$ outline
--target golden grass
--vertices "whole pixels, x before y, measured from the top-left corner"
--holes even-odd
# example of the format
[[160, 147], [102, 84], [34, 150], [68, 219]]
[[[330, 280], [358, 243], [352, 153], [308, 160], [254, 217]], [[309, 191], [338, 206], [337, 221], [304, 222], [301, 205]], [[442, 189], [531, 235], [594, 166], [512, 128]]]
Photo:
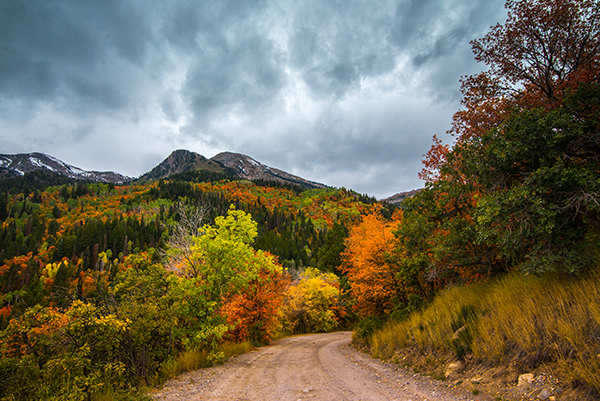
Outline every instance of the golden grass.
[[247, 341], [239, 343], [225, 343], [221, 345], [220, 349], [224, 354], [226, 358], [246, 353], [254, 349], [254, 347], [250, 341]]
[[162, 373], [166, 379], [170, 379], [176, 377], [181, 373], [199, 369], [208, 365], [208, 360], [209, 352], [206, 350], [191, 349], [182, 352], [175, 357], [168, 360], [162, 364]]
[[373, 335], [370, 342], [373, 356], [390, 360], [398, 350], [407, 347], [423, 352], [452, 353], [459, 358], [468, 354], [491, 365], [499, 365], [514, 362], [523, 370], [532, 369], [542, 364], [553, 363], [559, 369], [557, 373], [577, 383], [583, 383], [600, 392], [600, 274], [584, 278], [577, 278], [551, 275], [539, 277], [514, 274], [495, 281], [468, 286], [451, 288], [440, 293], [426, 309], [412, 315], [406, 321], [390, 323]]
[[239, 343], [224, 343], [220, 345], [218, 352], [211, 353], [207, 350], [203, 350], [193, 349], [182, 352], [175, 357], [170, 359], [163, 363], [161, 370], [165, 380], [173, 378], [184, 372], [196, 370], [205, 367], [221, 362], [226, 358], [232, 357], [238, 355], [251, 351], [254, 347], [251, 342], [246, 341]]

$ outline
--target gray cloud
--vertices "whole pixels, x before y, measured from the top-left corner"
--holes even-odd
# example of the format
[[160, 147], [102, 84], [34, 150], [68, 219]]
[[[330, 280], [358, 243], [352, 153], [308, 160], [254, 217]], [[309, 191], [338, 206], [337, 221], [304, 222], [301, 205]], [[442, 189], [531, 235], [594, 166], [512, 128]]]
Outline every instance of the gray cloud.
[[25, 2], [14, 0], [5, 0], [0, 5], [0, 48], [2, 52], [0, 59], [0, 89], [4, 95], [27, 99], [33, 102], [55, 101], [72, 97], [77, 100], [80, 109], [87, 105], [91, 107], [123, 108], [127, 103], [129, 86], [122, 84], [128, 81], [115, 74], [114, 65], [126, 62], [142, 66], [153, 35], [148, 25], [148, 19], [142, 8], [136, 8], [129, 3], [114, 0], [81, 2], [34, 0]]
[[361, 79], [390, 72], [395, 66], [396, 53], [385, 42], [385, 35], [392, 21], [385, 8], [373, 7], [373, 3], [352, 1], [339, 3], [335, 2], [312, 2], [297, 12], [292, 21], [292, 33], [288, 42], [291, 66], [299, 71], [304, 81], [314, 94], [342, 98], [347, 91], [360, 89]]
[[468, 41], [482, 36], [490, 26], [504, 18], [503, 0], [391, 0], [374, 3], [362, 0], [333, 1], [241, 0], [208, 1], [186, 0], [96, 0], [83, 2], [67, 0], [0, 1], [0, 149], [2, 153], [43, 151], [86, 169], [113, 170], [134, 176], [145, 172], [176, 148], [185, 147], [209, 157], [223, 150], [244, 152], [264, 163], [318, 181], [382, 197], [423, 185], [417, 178], [422, 154], [426, 153], [434, 133], [440, 135], [449, 128], [451, 115], [459, 106], [458, 78], [484, 68], [474, 62]]
[[388, 38], [389, 42], [398, 48], [401, 53], [408, 55], [414, 68], [424, 73], [423, 83], [426, 89], [436, 93], [433, 97], [445, 99], [447, 94], [455, 102], [460, 96], [456, 82], [458, 77], [474, 73], [483, 67], [474, 64], [469, 42], [484, 35], [490, 27], [503, 18], [503, 1], [456, 0], [452, 1], [426, 0], [403, 0], [398, 5], [394, 25]]
[[273, 45], [255, 32], [237, 32], [230, 41], [224, 41], [212, 47], [208, 44], [205, 53], [210, 53], [210, 57], [200, 57], [193, 62], [188, 71], [182, 90], [183, 96], [187, 101], [196, 118], [203, 121], [210, 120], [214, 112], [231, 111], [222, 109], [241, 106], [244, 112], [249, 113], [259, 106], [270, 102], [278, 96], [284, 81], [284, 77], [280, 67], [279, 56]]

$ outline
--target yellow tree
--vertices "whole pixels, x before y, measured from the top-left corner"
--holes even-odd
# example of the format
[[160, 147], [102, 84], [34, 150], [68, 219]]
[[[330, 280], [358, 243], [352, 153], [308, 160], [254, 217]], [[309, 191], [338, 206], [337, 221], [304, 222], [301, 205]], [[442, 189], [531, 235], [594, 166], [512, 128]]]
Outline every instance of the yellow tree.
[[314, 268], [308, 267], [300, 276], [299, 280], [288, 289], [283, 312], [287, 321], [288, 329], [293, 332], [325, 332], [332, 331], [337, 326], [339, 313], [338, 302], [341, 294], [338, 277], [332, 273], [323, 273]]

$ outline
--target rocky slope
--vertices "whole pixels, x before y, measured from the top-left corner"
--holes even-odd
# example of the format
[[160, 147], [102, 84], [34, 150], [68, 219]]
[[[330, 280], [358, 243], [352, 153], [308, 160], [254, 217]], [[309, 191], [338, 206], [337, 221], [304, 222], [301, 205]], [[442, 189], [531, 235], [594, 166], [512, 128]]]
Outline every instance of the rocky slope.
[[226, 174], [231, 176], [232, 172], [227, 170], [222, 164], [216, 161], [208, 159], [197, 153], [186, 150], [175, 150], [163, 161], [158, 165], [148, 172], [139, 177], [140, 180], [153, 180], [166, 178], [174, 174], [195, 170], [204, 170]]
[[70, 178], [118, 184], [124, 183], [132, 180], [132, 178], [110, 171], [105, 172], [91, 171], [86, 171], [74, 166], [68, 164], [51, 156], [41, 153], [33, 152], [35, 153], [17, 154], [10, 155], [4, 154], [0, 154], [0, 177], [5, 177], [22, 176], [29, 172], [40, 170], [45, 170], [59, 174]]
[[293, 175], [281, 170], [264, 165], [258, 162], [249, 156], [238, 153], [222, 152], [210, 159], [215, 161], [226, 167], [233, 169], [238, 177], [245, 179], [252, 180], [260, 179], [278, 181], [284, 183], [296, 184], [311, 188], [325, 188], [326, 185], [304, 179], [298, 176]]
[[414, 189], [416, 190], [407, 191], [399, 193], [384, 199], [381, 201], [396, 205], [400, 205], [404, 200], [404, 199], [409, 198], [413, 196], [421, 190], [419, 189]]

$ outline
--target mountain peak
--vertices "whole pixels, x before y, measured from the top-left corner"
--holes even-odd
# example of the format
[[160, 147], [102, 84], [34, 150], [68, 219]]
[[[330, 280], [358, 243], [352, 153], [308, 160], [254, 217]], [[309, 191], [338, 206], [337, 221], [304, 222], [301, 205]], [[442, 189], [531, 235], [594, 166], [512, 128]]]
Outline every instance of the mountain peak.
[[140, 180], [162, 179], [177, 173], [194, 170], [205, 170], [222, 173], [226, 174], [226, 170], [217, 162], [210, 160], [199, 154], [185, 149], [179, 149], [172, 152], [165, 160], [148, 172], [139, 177]]
[[298, 176], [293, 175], [281, 170], [267, 166], [246, 155], [240, 153], [226, 152], [221, 152], [210, 159], [216, 161], [224, 166], [234, 170], [237, 175], [241, 178], [251, 180], [255, 180], [260, 179], [270, 181], [277, 181], [282, 183], [299, 185], [310, 188], [325, 188], [327, 185], [307, 180]]
[[216, 161], [229, 168], [233, 169], [240, 178], [247, 179], [265, 179], [268, 174], [266, 172], [270, 168], [258, 162], [249, 156], [240, 153], [226, 152], [222, 152], [211, 158], [211, 160]]

